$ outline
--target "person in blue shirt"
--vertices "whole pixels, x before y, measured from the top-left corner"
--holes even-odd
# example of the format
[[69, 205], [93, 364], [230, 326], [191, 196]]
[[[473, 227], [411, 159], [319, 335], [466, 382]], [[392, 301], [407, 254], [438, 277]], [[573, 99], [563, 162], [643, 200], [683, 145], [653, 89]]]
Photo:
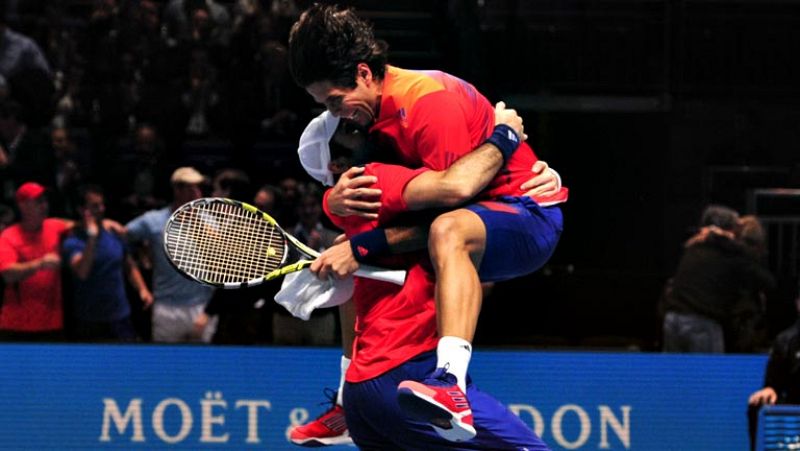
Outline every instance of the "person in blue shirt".
[[173, 203], [163, 208], [149, 211], [133, 219], [126, 225], [128, 242], [138, 244], [145, 244], [149, 247], [151, 261], [153, 262], [152, 289], [154, 301], [152, 312], [152, 341], [157, 342], [178, 343], [176, 342], [209, 342], [216, 329], [216, 317], [209, 320], [200, 331], [195, 325], [196, 318], [202, 314], [214, 291], [213, 288], [196, 283], [181, 275], [168, 261], [163, 249], [163, 229], [173, 211], [183, 204], [201, 197], [205, 177], [192, 167], [182, 167], [175, 170], [170, 179], [173, 192]]
[[72, 299], [72, 338], [82, 341], [102, 341], [106, 340], [133, 341], [137, 338], [131, 320], [131, 310], [126, 291], [125, 274], [144, 305], [149, 306], [154, 300], [138, 268], [126, 250], [124, 239], [115, 231], [110, 230], [104, 223], [105, 204], [103, 191], [99, 186], [87, 185], [79, 189], [77, 204], [81, 220], [62, 244], [63, 261], [67, 263], [71, 274]]

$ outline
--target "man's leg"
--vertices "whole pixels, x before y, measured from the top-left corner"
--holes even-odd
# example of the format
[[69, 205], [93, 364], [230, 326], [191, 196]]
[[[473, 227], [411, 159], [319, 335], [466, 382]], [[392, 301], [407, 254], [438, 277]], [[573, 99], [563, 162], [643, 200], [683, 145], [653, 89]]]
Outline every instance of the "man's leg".
[[469, 342], [473, 339], [481, 306], [481, 286], [477, 271], [486, 243], [486, 229], [479, 216], [470, 210], [460, 209], [442, 215], [436, 218], [430, 227], [429, 250], [436, 274], [437, 326], [441, 337], [454, 336]]
[[345, 387], [345, 403], [348, 407], [347, 418], [354, 441], [361, 449], [376, 450], [402, 449], [407, 451], [462, 450], [547, 450], [546, 446], [529, 427], [501, 403], [486, 393], [479, 390], [469, 382], [467, 391], [474, 400], [475, 424], [478, 434], [474, 439], [457, 443], [444, 439], [432, 431], [429, 425], [408, 419], [394, 395], [397, 389], [398, 381], [420, 379], [433, 372], [437, 357], [432, 353], [425, 353], [378, 377], [361, 383], [348, 383]]
[[340, 378], [336, 396], [330, 408], [314, 420], [306, 424], [295, 427], [290, 433], [290, 440], [295, 444], [302, 446], [315, 447], [338, 444], [353, 444], [345, 419], [343, 396], [343, 390], [346, 373], [350, 363], [354, 338], [355, 316], [355, 304], [351, 300], [339, 306], [339, 318], [342, 336], [342, 349], [343, 353], [340, 364]]
[[437, 218], [431, 226], [428, 249], [437, 275], [436, 293], [438, 330], [441, 337], [437, 349], [437, 371], [420, 382], [409, 380], [399, 384], [398, 395], [401, 405], [411, 417], [430, 423], [441, 436], [454, 441], [468, 440], [474, 436], [473, 417], [466, 391], [466, 377], [472, 349], [471, 345], [481, 307], [481, 281], [500, 281], [530, 273], [542, 266], [552, 254], [559, 239], [562, 227], [562, 213], [556, 208], [543, 209], [527, 198], [511, 198], [503, 202], [484, 202], [445, 214]]
[[482, 298], [481, 286], [477, 271], [486, 241], [486, 230], [480, 217], [472, 211], [461, 209], [438, 216], [430, 226], [429, 250], [437, 277], [436, 292], [437, 326], [440, 337], [437, 348], [437, 371], [420, 382], [409, 380], [403, 381], [398, 388], [398, 402], [411, 418], [431, 424], [439, 435], [451, 441], [461, 442], [472, 439], [476, 435], [471, 408], [466, 394], [466, 376], [472, 349], [471, 345], [480, 311]]

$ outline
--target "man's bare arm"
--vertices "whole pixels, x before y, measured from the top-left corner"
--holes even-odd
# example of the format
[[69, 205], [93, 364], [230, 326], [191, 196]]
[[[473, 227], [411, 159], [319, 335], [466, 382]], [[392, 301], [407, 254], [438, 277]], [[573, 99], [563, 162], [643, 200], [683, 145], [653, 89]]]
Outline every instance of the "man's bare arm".
[[506, 155], [496, 144], [501, 141], [490, 142], [492, 138], [456, 161], [447, 169], [440, 171], [427, 171], [420, 174], [410, 181], [404, 189], [403, 196], [410, 211], [436, 207], [455, 207], [472, 199], [488, 185], [522, 141], [526, 139], [522, 118], [512, 109], [506, 109], [504, 102], [499, 102], [495, 109], [495, 125], [509, 127], [516, 136], [510, 136], [513, 140], [506, 139], [506, 132], [502, 131], [500, 135], [508, 151]]

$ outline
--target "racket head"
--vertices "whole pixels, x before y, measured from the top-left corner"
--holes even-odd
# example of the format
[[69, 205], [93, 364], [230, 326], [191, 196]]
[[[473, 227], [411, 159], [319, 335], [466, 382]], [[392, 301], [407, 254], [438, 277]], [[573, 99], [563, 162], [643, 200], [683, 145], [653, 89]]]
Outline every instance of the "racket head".
[[174, 211], [165, 225], [163, 233], [163, 246], [168, 261], [183, 275], [194, 281], [217, 288], [232, 289], [257, 285], [278, 276], [268, 276], [284, 266], [290, 255], [290, 245], [286, 233], [272, 217], [249, 204], [231, 199], [208, 197], [188, 202]]

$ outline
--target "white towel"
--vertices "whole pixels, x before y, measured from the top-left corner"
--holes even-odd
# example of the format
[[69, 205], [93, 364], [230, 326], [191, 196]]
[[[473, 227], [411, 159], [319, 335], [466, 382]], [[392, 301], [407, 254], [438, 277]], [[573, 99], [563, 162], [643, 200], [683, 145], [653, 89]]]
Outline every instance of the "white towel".
[[288, 274], [284, 278], [281, 289], [275, 296], [275, 301], [284, 307], [294, 316], [303, 320], [308, 320], [314, 309], [334, 307], [344, 303], [352, 296], [354, 284], [352, 276], [342, 280], [331, 278], [325, 281], [318, 279], [308, 268], [300, 271]]

